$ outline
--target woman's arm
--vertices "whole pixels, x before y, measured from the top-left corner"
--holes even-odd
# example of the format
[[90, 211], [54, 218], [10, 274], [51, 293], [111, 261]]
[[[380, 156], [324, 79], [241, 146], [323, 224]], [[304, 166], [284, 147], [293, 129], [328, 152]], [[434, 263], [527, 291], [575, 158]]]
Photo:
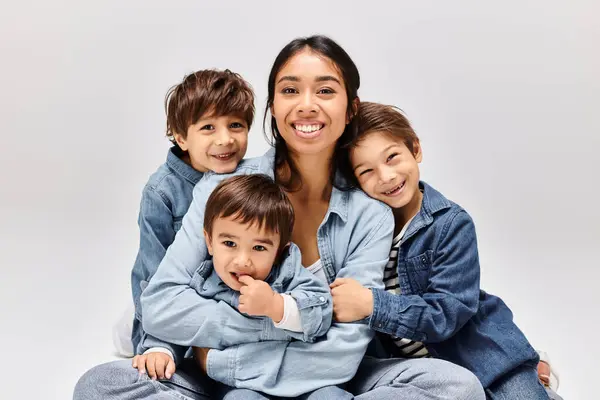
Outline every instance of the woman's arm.
[[440, 342], [452, 337], [477, 312], [480, 288], [479, 284], [480, 270], [475, 229], [472, 218], [462, 209], [448, 220], [443, 229], [443, 236], [434, 254], [427, 290], [421, 295], [395, 295], [382, 290], [373, 290], [374, 308], [370, 321], [370, 326], [377, 331], [412, 340], [424, 342]]
[[[208, 353], [207, 364], [208, 375], [212, 378], [228, 385], [260, 391], [274, 396], [297, 396], [304, 392], [330, 385], [345, 383], [353, 377], [373, 336], [373, 332], [366, 324], [356, 323], [334, 323], [325, 336], [313, 343], [299, 342], [271, 342], [251, 343], [230, 347], [223, 350], [212, 350]], [[355, 232], [362, 235], [359, 245], [355, 247], [337, 276], [355, 279], [365, 286], [379, 288], [383, 287], [383, 270], [387, 262], [393, 234], [393, 217], [390, 209], [378, 203], [373, 202], [365, 209], [355, 227], [360, 226]]]

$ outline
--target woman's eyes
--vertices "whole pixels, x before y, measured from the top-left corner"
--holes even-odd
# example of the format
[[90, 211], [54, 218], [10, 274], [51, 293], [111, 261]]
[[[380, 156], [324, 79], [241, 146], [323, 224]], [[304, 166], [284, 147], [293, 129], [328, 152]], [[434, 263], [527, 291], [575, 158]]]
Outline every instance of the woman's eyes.
[[326, 94], [326, 95], [330, 94], [334, 94], [336, 92], [333, 89], [329, 88], [321, 88], [320, 90], [319, 88], [318, 94]]
[[[326, 88], [322, 88], [318, 89], [316, 93], [320, 95], [330, 95], [335, 93], [336, 92], [332, 89], [327, 87]], [[288, 87], [283, 89], [282, 89], [281, 93], [284, 94], [297, 94], [300, 92], [295, 88]]]

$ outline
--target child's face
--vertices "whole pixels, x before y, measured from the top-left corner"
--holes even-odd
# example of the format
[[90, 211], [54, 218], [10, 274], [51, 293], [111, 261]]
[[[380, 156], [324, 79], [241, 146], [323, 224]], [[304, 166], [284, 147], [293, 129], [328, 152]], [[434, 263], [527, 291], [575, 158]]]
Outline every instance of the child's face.
[[374, 132], [366, 135], [350, 153], [350, 157], [353, 169], [363, 191], [370, 196], [383, 202], [394, 208], [400, 208], [409, 204], [419, 190], [418, 182], [420, 178], [419, 167], [422, 157], [420, 146], [416, 145], [415, 150], [416, 154], [412, 153], [400, 139], [394, 138], [389, 133]]
[[234, 171], [247, 150], [248, 126], [243, 118], [231, 115], [216, 117], [204, 116], [188, 128], [186, 138], [179, 134], [174, 135], [177, 142], [181, 149], [188, 152], [191, 166], [202, 173], [209, 170], [219, 173], [226, 173]]
[[242, 286], [238, 279], [240, 275], [248, 275], [257, 280], [263, 280], [267, 278], [275, 262], [280, 241], [279, 233], [267, 232], [264, 228], [259, 230], [256, 224], [244, 224], [235, 220], [233, 216], [226, 218], [218, 218], [213, 222], [212, 235], [208, 235], [205, 230], [204, 234], [209, 252], [213, 257], [215, 271], [224, 283], [234, 290], [239, 291]]

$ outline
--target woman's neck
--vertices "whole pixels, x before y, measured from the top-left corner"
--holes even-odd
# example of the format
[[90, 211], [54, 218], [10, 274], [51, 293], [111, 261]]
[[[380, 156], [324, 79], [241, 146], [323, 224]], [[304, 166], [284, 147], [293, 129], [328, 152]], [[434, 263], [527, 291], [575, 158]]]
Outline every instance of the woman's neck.
[[329, 201], [332, 192], [331, 171], [332, 154], [319, 153], [299, 156], [295, 154], [290, 154], [297, 169], [302, 185], [296, 194], [301, 199], [308, 201]]

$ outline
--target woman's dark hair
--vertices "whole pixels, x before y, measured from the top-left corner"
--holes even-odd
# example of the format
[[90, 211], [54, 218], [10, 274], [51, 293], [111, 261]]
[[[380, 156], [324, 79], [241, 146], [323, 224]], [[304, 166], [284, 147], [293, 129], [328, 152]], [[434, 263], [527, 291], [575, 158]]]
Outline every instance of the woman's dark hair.
[[[316, 35], [312, 36], [294, 39], [281, 50], [275, 60], [268, 78], [268, 96], [263, 123], [263, 129], [265, 127], [268, 115], [273, 104], [275, 95], [276, 77], [279, 72], [290, 59], [302, 50], [308, 49], [331, 60], [338, 69], [343, 79], [346, 92], [348, 98], [347, 115], [351, 122], [346, 126], [334, 149], [330, 179], [335, 186], [343, 190], [339, 182], [335, 182], [336, 167], [345, 159], [341, 153], [348, 150], [343, 149], [350, 140], [354, 124], [353, 117], [355, 113], [353, 101], [358, 97], [358, 90], [360, 86], [360, 77], [357, 67], [344, 49], [331, 39], [325, 36]], [[289, 150], [278, 129], [275, 118], [271, 114], [271, 137], [265, 132], [266, 139], [276, 148], [275, 166], [276, 170], [283, 165], [287, 165], [290, 171], [289, 179], [281, 183], [284, 188], [289, 191], [299, 190], [303, 184], [297, 168], [289, 154]]]

